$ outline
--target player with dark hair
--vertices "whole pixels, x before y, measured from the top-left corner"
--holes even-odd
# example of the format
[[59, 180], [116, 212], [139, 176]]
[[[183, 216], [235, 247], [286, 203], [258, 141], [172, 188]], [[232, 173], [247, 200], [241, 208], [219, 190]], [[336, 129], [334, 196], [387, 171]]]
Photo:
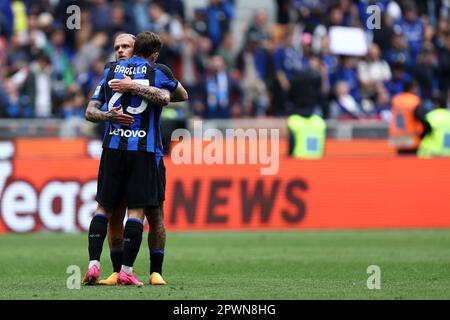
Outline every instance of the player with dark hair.
[[[163, 205], [162, 202], [159, 208], [146, 208], [146, 216], [150, 226], [148, 242], [150, 261], [150, 271], [149, 284], [156, 285], [164, 285], [166, 283], [162, 277], [162, 267], [164, 256], [164, 252], [166, 235], [164, 223]], [[125, 208], [121, 208], [116, 211], [109, 224], [108, 235], [109, 242], [118, 245], [122, 245], [123, 241], [123, 226], [122, 222], [125, 215]], [[110, 285], [116, 285], [120, 268], [121, 251], [117, 249], [111, 253], [111, 257], [113, 264], [113, 273], [106, 279], [99, 281], [99, 284]], [[133, 82], [129, 76], [121, 80], [112, 80], [110, 86], [115, 91], [123, 93], [133, 89]], [[176, 89], [170, 94], [170, 101], [175, 102], [183, 101], [187, 100], [187, 93], [179, 81]], [[160, 50], [161, 46], [156, 40], [157, 47], [153, 49], [149, 46], [156, 45], [148, 42], [149, 48], [141, 44], [142, 48], [138, 48], [138, 52], [144, 51], [143, 54], [146, 54], [145, 50], [149, 51], [156, 50]], [[159, 68], [165, 71], [167, 75], [173, 78], [171, 71], [164, 65], [157, 64]], [[165, 186], [165, 171], [163, 173], [164, 188]], [[158, 155], [162, 160], [162, 153]], [[155, 34], [149, 34], [150, 38]]]
[[[96, 283], [99, 276], [99, 260], [109, 218], [114, 216], [112, 208], [117, 208], [121, 195], [125, 194], [129, 217], [124, 230], [124, 238], [125, 242], [122, 268], [119, 274], [118, 283], [142, 285], [131, 270], [142, 240], [143, 221], [145, 213], [150, 224], [162, 224], [162, 230], [159, 230], [159, 237], [163, 247], [153, 254], [161, 255], [156, 268], [161, 270], [165, 238], [161, 204], [164, 199], [165, 174], [162, 159], [162, 151], [160, 123], [161, 106], [168, 103], [163, 98], [155, 104], [149, 107], [147, 101], [133, 95], [142, 90], [143, 84], [147, 89], [149, 85], [167, 89], [175, 93], [173, 98], [187, 99], [187, 94], [183, 87], [173, 77], [169, 69], [165, 66], [155, 64], [162, 43], [155, 33], [145, 32], [138, 35], [135, 45], [135, 56], [129, 60], [112, 64], [106, 73], [106, 81], [102, 84], [110, 112], [118, 119], [117, 123], [108, 121], [103, 145], [104, 149], [100, 167], [97, 200], [99, 204], [98, 214], [92, 219], [89, 235], [89, 245], [90, 265], [84, 281], [87, 285]], [[91, 121], [99, 121], [110, 120], [100, 110], [88, 106], [85, 117]], [[159, 272], [153, 271], [162, 283], [153, 284], [165, 284]], [[121, 105], [129, 106], [120, 115]], [[122, 88], [131, 88], [130, 92], [120, 92]], [[127, 77], [123, 80], [113, 80], [122, 78], [127, 74], [134, 78]], [[150, 246], [154, 242], [150, 233], [149, 238]], [[152, 274], [149, 281], [153, 285]], [[156, 97], [154, 91], [152, 98]], [[136, 81], [141, 86], [135, 85]]]
[[[158, 208], [146, 208], [146, 216], [150, 226], [148, 242], [150, 261], [150, 271], [149, 284], [156, 285], [164, 285], [166, 283], [162, 277], [162, 267], [164, 256], [164, 252], [166, 235], [164, 223], [163, 205], [162, 202]], [[123, 239], [123, 224], [119, 223], [123, 220], [125, 214], [124, 210], [118, 214], [119, 218], [112, 219], [109, 225], [108, 237], [116, 243], [122, 243]], [[110, 86], [114, 91], [121, 92], [129, 91], [133, 89], [133, 82], [128, 76], [121, 80], [112, 80]], [[183, 101], [187, 100], [187, 92], [177, 80], [178, 84], [170, 96], [170, 101], [175, 102]], [[120, 268], [117, 257], [113, 263], [114, 267], [114, 272], [106, 279], [99, 281], [99, 284], [112, 285], [117, 284], [118, 274]], [[149, 54], [144, 51], [160, 50], [161, 45], [156, 39], [156, 43], [151, 44], [152, 38], [156, 35], [149, 33], [148, 36], [150, 43], [142, 44], [142, 48], [138, 48], [138, 52], [143, 52], [142, 54]], [[163, 65], [157, 64], [170, 78], [176, 81], [173, 77], [172, 73], [169, 68]], [[163, 171], [162, 178], [164, 182], [164, 190], [165, 188], [165, 170], [163, 165]], [[162, 162], [162, 152], [157, 155], [158, 162]], [[150, 46], [158, 46], [154, 48]], [[114, 258], [112, 253], [111, 258]]]
[[[166, 237], [163, 216], [163, 206], [161, 204], [159, 213], [153, 213], [154, 209], [147, 209], [146, 214], [150, 227], [148, 242], [148, 246], [150, 250], [150, 274], [149, 283], [156, 285], [166, 284], [162, 276], [162, 264], [164, 256], [165, 238]], [[108, 224], [108, 240], [111, 251], [110, 255], [113, 266], [113, 272], [107, 279], [101, 280], [97, 283], [105, 285], [116, 285], [121, 266], [123, 251], [123, 223], [126, 211], [126, 205], [123, 201], [118, 207], [114, 208], [114, 212]], [[129, 59], [133, 55], [133, 51], [135, 36], [130, 34], [121, 34], [115, 38], [114, 47], [115, 55], [117, 60]], [[118, 92], [122, 92], [134, 90], [134, 92], [144, 98], [148, 99], [152, 98], [151, 92], [145, 92], [146, 87], [141, 87], [139, 91], [136, 89], [137, 85], [128, 76], [124, 79], [119, 81], [115, 80], [111, 83], [112, 88]], [[172, 102], [182, 101], [186, 100], [186, 93], [183, 87], [179, 84], [176, 90], [169, 96]], [[103, 87], [99, 86], [99, 93], [93, 96], [93, 99], [104, 103]]]

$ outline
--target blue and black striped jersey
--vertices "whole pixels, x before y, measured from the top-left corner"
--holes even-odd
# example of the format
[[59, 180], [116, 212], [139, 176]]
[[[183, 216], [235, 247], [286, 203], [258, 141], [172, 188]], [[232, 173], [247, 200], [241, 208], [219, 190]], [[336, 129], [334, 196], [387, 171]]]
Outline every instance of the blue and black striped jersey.
[[126, 75], [130, 76], [133, 80], [141, 84], [148, 85], [167, 90], [171, 92], [175, 90], [178, 84], [171, 71], [167, 66], [160, 64], [154, 64], [140, 57], [132, 57], [131, 59], [107, 64], [105, 68], [104, 76], [99, 85], [96, 89], [91, 99], [106, 103], [108, 110], [121, 105], [124, 113], [131, 114], [134, 118], [134, 122], [128, 127], [124, 127], [118, 124], [106, 122], [105, 131], [103, 142], [103, 148], [107, 148], [134, 151], [141, 151], [152, 152], [159, 156], [163, 155], [162, 139], [161, 132], [161, 116], [162, 106], [153, 105], [142, 99], [129, 93], [120, 93], [112, 91], [108, 84], [113, 79], [121, 79]]

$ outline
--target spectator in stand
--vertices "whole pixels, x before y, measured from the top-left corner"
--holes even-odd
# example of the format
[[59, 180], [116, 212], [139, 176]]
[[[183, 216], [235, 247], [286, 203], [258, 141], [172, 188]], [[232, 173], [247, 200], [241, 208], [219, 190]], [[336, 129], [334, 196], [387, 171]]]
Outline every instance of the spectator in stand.
[[313, 114], [320, 116], [322, 116], [323, 97], [326, 96], [327, 92], [325, 81], [323, 78], [323, 68], [320, 57], [316, 56], [310, 56], [308, 67], [307, 67], [295, 73], [291, 83], [291, 91], [290, 93], [294, 106], [292, 113], [307, 117]]
[[91, 20], [94, 30], [98, 31], [101, 30], [106, 30], [109, 24], [111, 13], [111, 7], [110, 3], [106, 0], [91, 0], [88, 10], [91, 14]]
[[330, 113], [332, 118], [341, 119], [357, 119], [361, 118], [365, 115], [360, 105], [356, 99], [350, 94], [350, 87], [347, 81], [338, 81], [334, 87], [335, 100], [331, 104], [330, 109]]
[[208, 0], [208, 6], [206, 10], [208, 31], [208, 34], [212, 42], [213, 48], [213, 52], [216, 52], [224, 36], [227, 32], [231, 31], [231, 21], [234, 16], [234, 6], [231, 0]]
[[68, 87], [64, 100], [60, 109], [55, 112], [64, 119], [75, 118], [84, 119], [85, 107], [87, 102], [83, 95], [81, 91], [81, 86], [74, 84]]
[[446, 9], [449, 10], [450, 4], [447, 0], [423, 0], [417, 1], [413, 1], [416, 6], [419, 15], [423, 21], [427, 21], [430, 25], [435, 26], [437, 22], [439, 15], [444, 14]]
[[95, 88], [101, 80], [103, 76], [104, 72], [105, 63], [104, 62], [110, 60], [103, 56], [96, 61], [95, 61], [85, 73], [79, 75], [77, 79], [77, 84], [82, 88], [82, 93], [85, 97], [89, 97], [90, 94], [92, 94], [92, 88]]
[[52, 88], [53, 68], [50, 59], [45, 52], [41, 52], [30, 66], [31, 72], [27, 86], [29, 86], [30, 90], [29, 96], [34, 103], [34, 116], [39, 117], [51, 117], [53, 112], [52, 107]]
[[1, 69], [7, 69], [8, 67], [7, 63], [8, 59], [8, 53], [7, 42], [5, 38], [0, 36], [0, 78], [1, 80], [1, 76], [4, 71]]
[[192, 20], [191, 23], [193, 30], [200, 36], [204, 37], [208, 37], [208, 23], [207, 12], [205, 8], [198, 8], [194, 9], [194, 15]]
[[260, 9], [258, 10], [257, 10], [253, 16], [252, 22], [251, 22], [246, 31], [246, 33], [245, 37], [246, 41], [248, 41], [251, 36], [253, 39], [257, 38], [261, 40], [261, 41], [268, 40], [269, 40], [270, 36], [267, 26], [267, 14], [266, 10]]
[[157, 33], [167, 33], [173, 36], [180, 36], [182, 26], [180, 25], [179, 21], [174, 19], [166, 12], [161, 4], [157, 2], [150, 3], [148, 8], [149, 10], [149, 16], [152, 22], [149, 26], [150, 30]]
[[[181, 52], [181, 43], [183, 35], [183, 26], [179, 20], [171, 17], [164, 9], [162, 5], [156, 2], [154, 2], [149, 4], [149, 14], [152, 22], [149, 30], [159, 34], [164, 44], [159, 54], [158, 62], [161, 63], [175, 67], [174, 64], [177, 63], [180, 58]], [[174, 72], [177, 73], [176, 69]]]
[[287, 114], [292, 107], [292, 103], [289, 97], [289, 93], [291, 88], [291, 84], [290, 82], [296, 72], [302, 70], [302, 55], [300, 49], [294, 44], [294, 40], [293, 38], [295, 33], [293, 27], [285, 31], [282, 44], [277, 47], [273, 55], [276, 80], [274, 90], [273, 112], [277, 116], [282, 116]]
[[[133, 19], [126, 19], [126, 13], [125, 9], [123, 5], [118, 3], [112, 3], [110, 9], [110, 15], [108, 18], [108, 23], [104, 29], [100, 29], [97, 31], [105, 31], [110, 36], [111, 40], [115, 34], [122, 33], [126, 33], [135, 34], [136, 30], [136, 27]], [[110, 43], [111, 47], [113, 45], [112, 40]]]
[[3, 113], [3, 116], [10, 118], [31, 118], [33, 115], [33, 111], [28, 96], [21, 94], [21, 93], [17, 85], [11, 80], [5, 78], [3, 85], [3, 90], [0, 90], [2, 96], [0, 99], [0, 114]]
[[205, 75], [209, 66], [210, 58], [212, 51], [212, 43], [210, 39], [206, 37], [199, 37], [197, 40], [198, 45], [195, 52], [195, 65], [198, 72], [201, 76]]
[[303, 68], [307, 68], [309, 64], [309, 61], [313, 53], [312, 43], [313, 39], [311, 34], [309, 33], [303, 33], [301, 36], [300, 41], [301, 45], [302, 61], [302, 66]]
[[218, 47], [217, 55], [221, 56], [224, 61], [226, 66], [227, 72], [231, 72], [233, 70], [234, 66], [235, 54], [233, 51], [233, 36], [231, 32], [228, 32], [223, 38], [223, 40], [219, 48]]
[[374, 98], [374, 111], [377, 116], [381, 119], [385, 121], [389, 122], [391, 118], [391, 112], [390, 97], [388, 92], [384, 86], [380, 84], [377, 88], [377, 91]]
[[55, 76], [57, 81], [61, 82], [60, 86], [63, 87], [67, 86], [73, 83], [74, 79], [71, 63], [74, 54], [70, 51], [66, 45], [65, 38], [65, 34], [61, 26], [59, 26], [52, 32], [51, 36], [50, 41], [44, 49], [44, 53], [51, 58], [51, 63], [53, 67]]
[[341, 81], [345, 81], [349, 86], [350, 92], [354, 99], [360, 104], [361, 99], [361, 95], [359, 85], [358, 73], [357, 73], [355, 64], [357, 60], [353, 57], [349, 56], [341, 56], [339, 60], [339, 64], [336, 70], [330, 77], [331, 86], [334, 87], [337, 83]]
[[243, 114], [247, 116], [261, 116], [265, 114], [269, 106], [269, 94], [267, 86], [268, 75], [272, 67], [271, 55], [269, 51], [263, 47], [264, 39], [262, 34], [258, 32], [250, 32], [247, 37], [246, 44], [242, 51], [238, 55], [236, 62], [236, 66], [238, 73], [238, 79], [242, 85], [243, 93]]
[[276, 4], [277, 10], [276, 8], [277, 15], [276, 20], [278, 24], [283, 25], [287, 25], [290, 21], [290, 15], [292, 8], [292, 0], [276, 0]]
[[37, 25], [40, 31], [41, 31], [45, 34], [46, 38], [46, 46], [48, 41], [48, 40], [53, 31], [58, 24], [55, 20], [52, 14], [48, 12], [41, 12], [37, 17]]
[[202, 106], [202, 116], [205, 118], [228, 118], [240, 115], [241, 111], [240, 102], [241, 94], [239, 86], [234, 82], [226, 71], [225, 65], [223, 59], [219, 56], [213, 56], [210, 61], [208, 71], [206, 76], [201, 84], [202, 90], [199, 92], [204, 95], [201, 100]]
[[425, 46], [423, 46], [417, 58], [417, 62], [413, 69], [413, 75], [419, 86], [420, 95], [422, 102], [422, 107], [430, 111], [433, 107], [433, 101], [440, 98], [439, 95], [439, 87], [438, 76], [437, 59], [435, 51], [433, 46], [430, 44]]
[[27, 5], [28, 11], [32, 14], [36, 14], [38, 15], [42, 13], [47, 13], [51, 14], [52, 18], [55, 18], [55, 13], [54, 8], [55, 10], [56, 1], [52, 1], [40, 0], [36, 1], [30, 0], [25, 0]]
[[413, 64], [413, 59], [410, 52], [408, 45], [405, 39], [402, 34], [397, 31], [392, 35], [391, 43], [391, 47], [384, 53], [384, 59], [390, 64], [391, 68], [395, 64], [402, 64], [409, 67]]
[[325, 6], [320, 0], [292, 0], [293, 7], [297, 12], [298, 17], [298, 21], [303, 27], [303, 31], [309, 33], [313, 33], [317, 26], [322, 22], [324, 14]]
[[396, 24], [394, 28], [397, 28], [396, 32], [403, 34], [405, 37], [411, 50], [412, 59], [415, 59], [421, 48], [421, 44], [424, 36], [424, 26], [418, 15], [416, 4], [412, 2], [408, 2], [405, 7], [404, 12], [404, 17], [399, 20]]
[[182, 0], [158, 0], [163, 6], [165, 11], [169, 14], [173, 16], [177, 16], [180, 20], [185, 20], [185, 8], [184, 1]]
[[351, 0], [339, 0], [339, 4], [338, 7], [342, 13], [343, 19], [343, 24], [346, 26], [358, 26], [359, 21], [358, 10], [357, 6], [354, 5]]
[[1, 75], [1, 72], [0, 74], [0, 118], [6, 118], [8, 115], [7, 109], [8, 103], [7, 98], [8, 98], [5, 92], [5, 90], [4, 86], [5, 80]]
[[131, 7], [132, 15], [132, 19], [134, 20], [136, 27], [136, 32], [140, 32], [146, 30], [150, 30], [149, 26], [152, 22], [150, 17], [148, 13], [148, 9], [149, 1], [147, 0], [133, 0]]
[[[200, 44], [200, 39], [205, 39], [209, 42], [209, 38], [201, 38], [193, 29], [190, 24], [186, 23], [185, 22], [183, 34], [183, 44], [180, 55], [181, 59], [181, 75], [180, 79], [190, 96], [193, 97], [197, 96], [196, 92], [197, 88], [198, 80], [206, 68], [206, 59], [208, 49], [202, 54], [197, 51]], [[188, 103], [189, 103], [191, 108], [193, 107], [192, 102], [193, 99], [189, 99]], [[198, 58], [201, 62], [197, 63], [196, 58], [197, 54], [202, 56]], [[206, 44], [210, 47], [210, 43]], [[198, 67], [200, 63], [202, 67]]]
[[358, 76], [361, 86], [362, 97], [365, 99], [372, 99], [377, 92], [379, 86], [384, 83], [391, 79], [391, 71], [388, 63], [380, 58], [381, 54], [379, 48], [376, 44], [372, 44], [369, 49], [368, 53], [365, 59], [359, 62], [357, 70], [358, 70]]
[[329, 81], [329, 78], [330, 80], [331, 74], [335, 73], [339, 64], [339, 60], [337, 56], [332, 54], [330, 50], [329, 42], [329, 38], [326, 34], [321, 40], [321, 48], [320, 52], [322, 57], [322, 61], [327, 70], [327, 77]]
[[450, 98], [450, 22], [445, 19], [441, 19], [438, 26], [436, 35], [435, 39], [436, 47], [438, 52], [439, 72], [439, 78], [441, 101], [447, 101], [448, 97]]
[[340, 8], [336, 6], [337, 7], [333, 7], [329, 8], [329, 12], [327, 16], [327, 21], [328, 19], [327, 26], [328, 28], [334, 26], [348, 26], [345, 21], [344, 14]]
[[94, 35], [90, 41], [86, 43], [82, 46], [73, 60], [73, 66], [75, 74], [83, 77], [85, 73], [89, 71], [90, 67], [102, 56], [108, 44], [108, 35], [104, 32], [99, 32]]
[[43, 30], [47, 24], [53, 23], [48, 19], [52, 17], [45, 17], [45, 15], [41, 16], [33, 15], [28, 16], [28, 32], [26, 41], [25, 46], [27, 46], [27, 50], [29, 51], [31, 57], [35, 58], [40, 51], [45, 48], [48, 42], [48, 38]]
[[410, 74], [406, 72], [404, 64], [399, 62], [399, 63], [394, 64], [392, 67], [392, 78], [384, 84], [389, 93], [391, 97], [395, 96], [403, 91], [403, 84], [408, 82], [412, 82], [412, 78]]
[[8, 64], [10, 67], [10, 71], [11, 73], [15, 72], [19, 69], [21, 65], [26, 64], [30, 61], [31, 57], [28, 50], [21, 42], [17, 33], [14, 33], [11, 37], [9, 44], [9, 49], [7, 55], [8, 60]]
[[14, 17], [13, 12], [11, 6], [10, 0], [0, 0], [0, 37], [3, 36], [7, 38], [10, 38], [14, 30]]

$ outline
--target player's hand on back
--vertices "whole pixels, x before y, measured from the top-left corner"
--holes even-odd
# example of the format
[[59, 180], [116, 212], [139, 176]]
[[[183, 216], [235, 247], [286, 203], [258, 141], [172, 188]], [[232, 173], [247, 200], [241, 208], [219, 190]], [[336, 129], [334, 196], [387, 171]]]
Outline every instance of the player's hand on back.
[[131, 90], [133, 85], [133, 81], [132, 80], [129, 76], [126, 76], [122, 79], [111, 79], [113, 80], [109, 81], [109, 85], [112, 90], [116, 92], [123, 93]]
[[106, 116], [107, 120], [113, 122], [113, 123], [117, 123], [123, 126], [127, 126], [131, 125], [134, 121], [134, 117], [128, 114], [124, 114], [122, 110], [122, 106], [120, 105], [116, 107], [115, 107], [110, 110], [106, 112]]

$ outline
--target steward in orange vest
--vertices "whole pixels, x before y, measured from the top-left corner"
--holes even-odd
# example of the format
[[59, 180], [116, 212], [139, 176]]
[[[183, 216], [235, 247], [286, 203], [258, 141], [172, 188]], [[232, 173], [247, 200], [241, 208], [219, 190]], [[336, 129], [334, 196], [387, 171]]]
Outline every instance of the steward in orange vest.
[[423, 132], [423, 125], [416, 115], [416, 111], [421, 103], [421, 99], [414, 93], [415, 89], [415, 85], [413, 82], [404, 83], [404, 87], [402, 92], [394, 96], [392, 100], [392, 115], [389, 128], [389, 143], [396, 148], [399, 153], [408, 153], [415, 154], [419, 146], [421, 140], [421, 136]]

